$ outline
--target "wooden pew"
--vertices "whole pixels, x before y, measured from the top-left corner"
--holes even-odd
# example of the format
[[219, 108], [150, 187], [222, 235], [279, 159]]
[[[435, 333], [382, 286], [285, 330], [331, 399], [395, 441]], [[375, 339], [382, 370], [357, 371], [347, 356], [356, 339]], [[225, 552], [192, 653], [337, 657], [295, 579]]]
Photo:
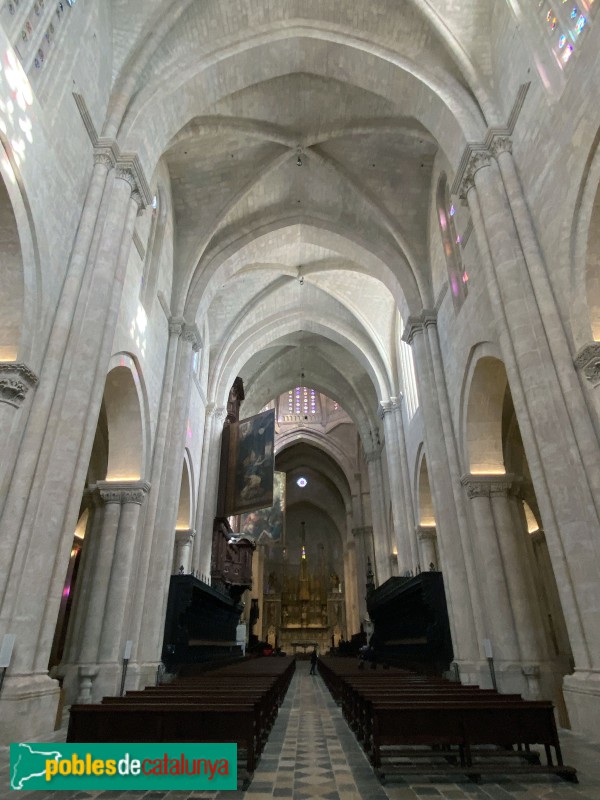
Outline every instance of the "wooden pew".
[[[343, 659], [323, 659], [320, 671], [332, 693], [342, 705], [344, 714], [382, 777], [389, 772], [428, 774], [462, 773], [478, 780], [482, 774], [553, 772], [568, 780], [576, 781], [576, 770], [563, 764], [552, 704], [544, 701], [525, 701], [518, 695], [503, 695], [492, 690], [452, 683], [443, 679], [390, 670], [360, 671], [355, 664], [343, 663]], [[531, 744], [544, 745], [548, 764], [541, 766], [538, 755], [529, 750]], [[382, 765], [382, 750], [397, 761], [393, 768]], [[552, 749], [557, 759], [553, 763]]]
[[249, 774], [253, 772], [295, 670], [295, 660], [291, 658], [271, 658], [240, 662], [209, 672], [196, 675], [190, 669], [185, 677], [168, 684], [128, 693], [123, 697], [104, 698], [100, 705], [72, 705], [67, 741], [186, 742], [234, 742], [245, 752], [245, 766]]
[[254, 704], [242, 702], [226, 704], [192, 703], [159, 703], [153, 702], [144, 704], [122, 703], [72, 706], [67, 742], [233, 742], [246, 751], [246, 766], [249, 773], [253, 772], [256, 766], [259, 748], [259, 739]]

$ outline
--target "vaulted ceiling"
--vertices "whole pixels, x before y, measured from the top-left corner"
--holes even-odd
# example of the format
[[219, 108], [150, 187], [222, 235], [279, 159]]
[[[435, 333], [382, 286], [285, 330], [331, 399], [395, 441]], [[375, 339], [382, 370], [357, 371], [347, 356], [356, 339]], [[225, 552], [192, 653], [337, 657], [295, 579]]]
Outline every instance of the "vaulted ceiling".
[[[245, 379], [249, 404], [256, 407], [301, 381], [341, 401], [363, 434], [375, 425], [378, 402], [401, 391], [397, 368], [399, 317], [433, 304], [429, 233], [436, 158], [455, 166], [466, 141], [477, 137], [498, 118], [492, 96], [485, 21], [490, 2], [464, 3], [382, 0], [343, 4], [318, 0], [286, 0], [278, 4], [241, 0], [141, 4], [116, 0], [111, 4], [115, 34], [115, 87], [105, 134], [116, 134], [125, 148], [136, 150], [148, 172], [160, 162], [169, 170], [174, 228], [173, 311], [194, 317], [204, 332], [209, 358], [208, 400], [222, 403], [236, 374]], [[122, 31], [136, 30], [135, 42], [126, 47]]]

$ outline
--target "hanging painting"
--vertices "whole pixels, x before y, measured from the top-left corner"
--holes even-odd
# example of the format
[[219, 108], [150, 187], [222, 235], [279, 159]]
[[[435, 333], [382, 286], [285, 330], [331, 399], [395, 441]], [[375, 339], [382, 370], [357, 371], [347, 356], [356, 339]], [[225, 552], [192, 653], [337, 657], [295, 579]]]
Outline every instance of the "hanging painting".
[[286, 473], [274, 471], [273, 506], [240, 515], [240, 535], [256, 541], [271, 543], [285, 543], [284, 525], [285, 521], [285, 499]]
[[229, 450], [226, 501], [226, 516], [236, 515], [240, 513], [273, 506], [274, 443], [275, 421], [275, 413], [273, 409], [230, 425]]

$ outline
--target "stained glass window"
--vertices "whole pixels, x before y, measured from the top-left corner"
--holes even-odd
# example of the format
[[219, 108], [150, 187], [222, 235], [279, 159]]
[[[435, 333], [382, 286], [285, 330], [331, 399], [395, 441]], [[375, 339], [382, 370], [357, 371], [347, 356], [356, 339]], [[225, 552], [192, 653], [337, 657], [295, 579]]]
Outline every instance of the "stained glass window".
[[301, 414], [307, 415], [309, 414], [316, 414], [317, 408], [316, 390], [305, 387], [296, 387], [295, 389], [288, 392], [288, 413]]
[[456, 229], [455, 223], [456, 209], [450, 198], [446, 176], [442, 174], [438, 183], [437, 200], [438, 218], [444, 253], [446, 261], [449, 284], [455, 308], [458, 312], [468, 293], [468, 275], [463, 266], [461, 250], [461, 238]]
[[24, 8], [25, 17], [14, 41], [15, 49], [19, 56], [25, 71], [35, 73], [41, 70], [43, 66], [47, 61], [51, 50], [54, 46], [66, 11], [74, 4], [75, 0], [59, 0], [35, 0], [29, 5], [23, 0], [11, 0], [1, 8], [7, 11], [9, 15], [14, 16], [18, 9]]
[[564, 68], [579, 45], [582, 36], [589, 26], [590, 15], [594, 4], [594, 0], [553, 0], [536, 0], [542, 23], [556, 59], [561, 68]]

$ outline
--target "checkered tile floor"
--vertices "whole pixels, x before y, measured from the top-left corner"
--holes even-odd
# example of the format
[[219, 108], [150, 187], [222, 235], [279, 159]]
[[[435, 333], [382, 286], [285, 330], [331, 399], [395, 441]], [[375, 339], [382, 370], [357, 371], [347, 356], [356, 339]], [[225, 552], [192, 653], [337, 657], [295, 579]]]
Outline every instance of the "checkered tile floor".
[[565, 762], [578, 768], [580, 783], [575, 785], [550, 777], [543, 781], [500, 779], [496, 783], [442, 782], [439, 777], [429, 781], [412, 777], [382, 786], [376, 778], [363, 752], [319, 676], [309, 676], [309, 662], [300, 662], [250, 787], [244, 792], [172, 792], [168, 793], [152, 792], [9, 792], [8, 787], [8, 748], [0, 748], [0, 800], [125, 800], [239, 800], [270, 800], [274, 798], [289, 798], [293, 800], [456, 800], [600, 800], [600, 746], [566, 731], [560, 735]]

